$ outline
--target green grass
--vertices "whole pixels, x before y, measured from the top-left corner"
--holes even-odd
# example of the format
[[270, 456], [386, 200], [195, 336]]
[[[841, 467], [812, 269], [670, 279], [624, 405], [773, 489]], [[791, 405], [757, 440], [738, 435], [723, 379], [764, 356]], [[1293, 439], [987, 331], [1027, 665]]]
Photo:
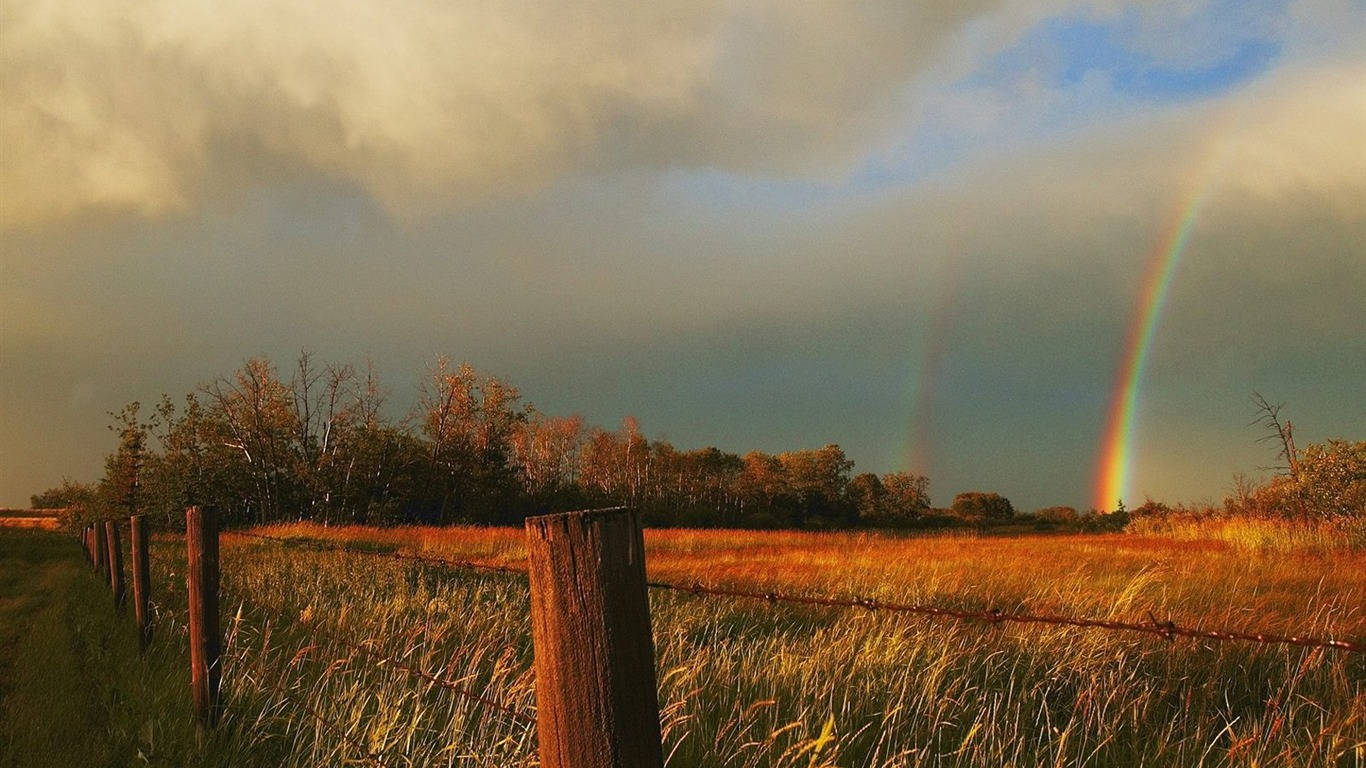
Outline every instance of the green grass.
[[162, 644], [142, 659], [130, 616], [115, 612], [110, 590], [89, 567], [77, 543], [70, 536], [45, 531], [0, 529], [0, 767], [14, 768], [158, 765], [193, 765], [198, 749], [191, 724], [168, 714], [188, 701], [188, 686], [181, 682], [175, 649]]

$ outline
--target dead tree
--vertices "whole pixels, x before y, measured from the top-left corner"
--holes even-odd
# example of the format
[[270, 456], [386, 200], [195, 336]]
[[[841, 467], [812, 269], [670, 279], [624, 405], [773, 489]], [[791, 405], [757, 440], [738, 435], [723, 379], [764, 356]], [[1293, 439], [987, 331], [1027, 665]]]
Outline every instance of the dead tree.
[[1284, 403], [1270, 403], [1259, 392], [1253, 392], [1252, 399], [1258, 410], [1258, 417], [1250, 424], [1262, 427], [1268, 431], [1257, 442], [1278, 441], [1280, 445], [1279, 457], [1286, 463], [1273, 469], [1283, 470], [1287, 472], [1292, 484], [1294, 500], [1299, 514], [1302, 518], [1307, 515], [1301, 492], [1299, 459], [1293, 436], [1293, 426], [1289, 420], [1282, 420], [1280, 413]]

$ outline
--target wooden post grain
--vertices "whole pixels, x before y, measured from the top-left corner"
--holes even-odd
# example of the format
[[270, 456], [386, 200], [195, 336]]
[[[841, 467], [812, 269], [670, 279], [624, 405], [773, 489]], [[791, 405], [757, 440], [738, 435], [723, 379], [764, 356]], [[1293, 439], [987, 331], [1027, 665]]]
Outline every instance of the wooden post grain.
[[94, 545], [95, 567], [101, 578], [107, 580], [108, 576], [107, 562], [107, 555], [105, 539], [105, 531], [102, 522], [97, 521], [93, 526], [94, 538]]
[[123, 609], [125, 602], [125, 586], [123, 573], [121, 548], [117, 522], [113, 520], [107, 520], [104, 524], [107, 546], [108, 578], [116, 609]]
[[187, 574], [192, 694], [195, 713], [200, 725], [211, 726], [217, 722], [220, 705], [219, 695], [221, 672], [219, 656], [221, 644], [218, 610], [219, 566], [218, 526], [216, 511], [211, 507], [192, 506], [186, 510]]
[[535, 664], [539, 751], [542, 768], [657, 768], [663, 764], [651, 626], [645, 577], [643, 537], [636, 512], [626, 507], [540, 516], [526, 519]]
[[141, 515], [130, 516], [130, 548], [134, 611], [139, 634], [140, 648], [145, 650], [150, 643], [151, 635], [151, 625], [149, 613], [150, 583], [145, 518]]

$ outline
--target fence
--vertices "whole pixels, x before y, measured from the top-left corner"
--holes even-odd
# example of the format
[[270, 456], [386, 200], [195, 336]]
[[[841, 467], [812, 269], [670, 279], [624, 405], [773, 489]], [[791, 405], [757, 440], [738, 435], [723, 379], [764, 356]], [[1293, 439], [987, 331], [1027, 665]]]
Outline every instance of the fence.
[[[365, 550], [314, 540], [304, 542], [310, 547], [448, 568], [526, 575], [530, 586], [536, 706], [534, 715], [506, 706], [456, 682], [427, 673], [363, 645], [336, 640], [338, 644], [482, 704], [536, 731], [541, 765], [547, 768], [620, 768], [663, 765], [648, 589], [712, 597], [919, 615], [945, 620], [1048, 625], [1159, 635], [1169, 640], [1181, 637], [1326, 649], [1366, 654], [1366, 643], [1318, 637], [1181, 626], [1152, 616], [1140, 623], [994, 610], [971, 611], [870, 599], [811, 596], [646, 580], [643, 535], [635, 512], [626, 507], [535, 516], [526, 520], [527, 569], [396, 552]], [[191, 507], [186, 511], [187, 597], [192, 692], [195, 716], [203, 727], [212, 727], [221, 712], [218, 521], [212, 508]], [[79, 535], [91, 565], [110, 586], [117, 609], [124, 610], [124, 578], [118, 526], [112, 520], [84, 528]], [[140, 515], [129, 520], [134, 612], [143, 649], [150, 642], [148, 547], [145, 524]], [[354, 738], [301, 701], [301, 709], [351, 742]], [[289, 545], [299, 541], [242, 530], [232, 534]], [[352, 745], [370, 764], [383, 765], [383, 759], [357, 743]]]

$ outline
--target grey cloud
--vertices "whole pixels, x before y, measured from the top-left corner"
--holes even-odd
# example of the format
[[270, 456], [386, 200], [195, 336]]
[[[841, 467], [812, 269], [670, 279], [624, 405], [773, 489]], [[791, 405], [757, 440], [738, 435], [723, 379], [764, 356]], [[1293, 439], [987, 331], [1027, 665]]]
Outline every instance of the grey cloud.
[[[1, 240], [0, 501], [12, 504], [66, 474], [92, 478], [107, 447], [103, 413], [128, 400], [184, 391], [258, 353], [284, 360], [304, 346], [329, 359], [376, 358], [400, 404], [412, 400], [412, 381], [431, 355], [445, 351], [511, 378], [548, 412], [578, 411], [604, 425], [629, 412], [681, 444], [774, 449], [839, 440], [867, 470], [902, 466], [926, 348], [944, 346], [928, 420], [929, 470], [939, 502], [966, 488], [997, 488], [1022, 504], [1085, 503], [1101, 418], [1134, 297], [1157, 235], [1195, 185], [1210, 193], [1164, 317], [1145, 390], [1137, 488], [1172, 499], [1217, 494], [1229, 472], [1265, 462], [1246, 432], [1245, 395], [1254, 387], [1291, 402], [1308, 440], [1366, 430], [1358, 400], [1366, 271], [1365, 78], [1360, 61], [1291, 69], [1223, 99], [1121, 122], [1047, 146], [1017, 146], [930, 179], [875, 189], [831, 184], [796, 202], [771, 203], [771, 190], [733, 192], [756, 181], [719, 175], [730, 202], [635, 166], [684, 157], [697, 165], [782, 168], [801, 159], [800, 138], [828, 135], [836, 157], [874, 124], [886, 91], [839, 95], [839, 76], [813, 86], [807, 110], [797, 86], [774, 85], [773, 104], [726, 104], [727, 82], [711, 79], [727, 43], [706, 6], [688, 5], [675, 20], [630, 18], [690, 50], [694, 39], [720, 41], [625, 73], [609, 66], [586, 87], [565, 62], [614, 49], [610, 39], [546, 64], [523, 63], [502, 89], [391, 45], [411, 34], [433, 47], [459, 20], [428, 8], [430, 36], [376, 18], [365, 58], [385, 65], [367, 73], [323, 43], [351, 30], [311, 29], [290, 10], [270, 28], [235, 27], [190, 36], [196, 12], [149, 6], [124, 25], [94, 7], [87, 22], [50, 18], [37, 29], [10, 25], [37, 7], [5, 4], [6, 132], [34, 145], [2, 157], [5, 217], [42, 216]], [[450, 106], [468, 90], [516, 125], [497, 127]], [[429, 217], [393, 218], [395, 200], [427, 197], [434, 186], [444, 196]], [[526, 9], [528, 24], [577, 30], [579, 22]], [[789, 68], [778, 44], [743, 71]], [[896, 25], [884, 19], [798, 19], [791, 24]], [[414, 103], [384, 101], [385, 78], [398, 78]], [[27, 42], [67, 46], [61, 68]], [[727, 125], [727, 111], [753, 108], [764, 120]], [[792, 142], [759, 129], [795, 125]], [[522, 191], [490, 200], [485, 186]], [[487, 139], [487, 154], [458, 154]]]
[[994, 1], [911, 3], [664, 2], [644, 4], [611, 0], [566, 6], [534, 2], [448, 3], [419, 0], [306, 3], [260, 0], [225, 8], [160, 0], [79, 5], [43, 0], [15, 0], [2, 10], [3, 131], [8, 146], [0, 165], [4, 220], [12, 224], [59, 216], [93, 205], [156, 213], [186, 209], [210, 187], [232, 179], [235, 159], [220, 150], [244, 143], [360, 185], [395, 210], [437, 210], [473, 199], [521, 194], [574, 169], [610, 170], [623, 164], [693, 165], [802, 174], [844, 167], [888, 122], [906, 82], [966, 23], [998, 3]]
[[[1358, 133], [1357, 78], [1317, 70], [1295, 73], [1236, 95], [1239, 120], [1226, 119], [1227, 102], [1115, 126], [1085, 140], [1014, 153], [919, 184], [854, 194], [835, 190], [802, 203], [773, 205], [760, 194], [717, 209], [705, 194], [633, 171], [555, 182], [536, 195], [477, 204], [418, 222], [393, 222], [360, 185], [317, 175], [305, 163], [278, 168], [274, 184], [239, 193], [218, 190], [193, 212], [147, 220], [110, 213], [6, 237], [0, 249], [5, 264], [2, 493], [9, 504], [68, 473], [91, 477], [106, 446], [102, 414], [127, 400], [184, 391], [260, 352], [285, 360], [303, 346], [328, 359], [376, 358], [399, 403], [412, 402], [412, 382], [430, 356], [444, 351], [509, 377], [548, 412], [578, 412], [609, 426], [629, 412], [681, 444], [771, 449], [839, 440], [867, 470], [897, 469], [911, 451], [913, 394], [925, 386], [927, 348], [942, 346], [924, 440], [937, 501], [969, 488], [996, 488], [1023, 504], [1085, 503], [1104, 409], [1123, 338], [1155, 241], [1195, 182], [1211, 189], [1168, 303], [1146, 383], [1136, 488], [1171, 499], [1218, 494], [1228, 474], [1266, 461], [1244, 428], [1246, 391], [1259, 388], [1291, 402], [1308, 440], [1366, 429], [1350, 391], [1360, 381], [1349, 362], [1366, 358], [1360, 286], [1366, 285], [1366, 174], [1356, 174], [1349, 138]], [[1193, 176], [1216, 148], [1223, 156], [1218, 173]]]

